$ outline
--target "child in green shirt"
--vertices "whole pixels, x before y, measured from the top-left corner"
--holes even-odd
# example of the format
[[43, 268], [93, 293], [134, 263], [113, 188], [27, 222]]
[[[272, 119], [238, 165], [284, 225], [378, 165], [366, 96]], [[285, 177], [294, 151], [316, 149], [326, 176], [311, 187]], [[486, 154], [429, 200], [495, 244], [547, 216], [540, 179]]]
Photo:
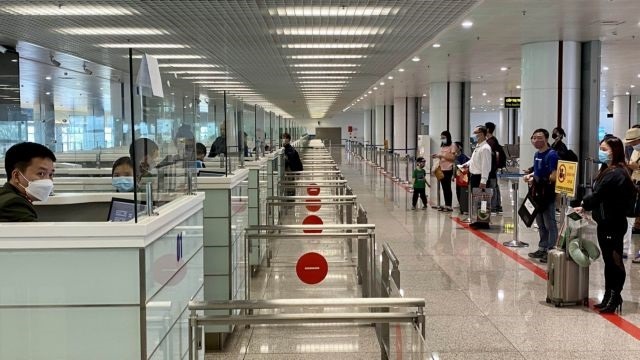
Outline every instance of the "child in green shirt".
[[413, 187], [412, 210], [415, 210], [416, 208], [418, 198], [419, 196], [423, 204], [423, 210], [426, 210], [428, 208], [427, 204], [426, 189], [427, 183], [426, 179], [427, 173], [424, 167], [426, 163], [425, 159], [422, 157], [416, 158], [417, 168], [413, 172], [412, 177]]

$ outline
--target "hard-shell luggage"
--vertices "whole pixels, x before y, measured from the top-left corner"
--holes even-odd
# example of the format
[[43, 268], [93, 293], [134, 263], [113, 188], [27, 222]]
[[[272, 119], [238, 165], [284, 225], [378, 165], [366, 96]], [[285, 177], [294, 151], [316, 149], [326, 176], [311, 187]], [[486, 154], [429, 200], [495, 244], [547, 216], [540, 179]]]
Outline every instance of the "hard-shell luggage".
[[472, 188], [472, 204], [470, 217], [473, 224], [484, 224], [488, 226], [490, 224], [491, 208], [491, 201], [493, 194], [493, 189], [487, 188], [482, 189], [480, 188]]
[[547, 303], [552, 303], [557, 307], [568, 305], [588, 305], [589, 271], [589, 267], [581, 267], [570, 258], [565, 250], [557, 249], [553, 249], [548, 252], [548, 268]]

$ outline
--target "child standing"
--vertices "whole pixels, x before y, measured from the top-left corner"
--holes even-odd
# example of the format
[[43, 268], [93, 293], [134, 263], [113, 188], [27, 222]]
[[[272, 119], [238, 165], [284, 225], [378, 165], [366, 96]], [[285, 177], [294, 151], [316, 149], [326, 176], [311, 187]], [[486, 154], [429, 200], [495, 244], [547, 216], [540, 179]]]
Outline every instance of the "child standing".
[[417, 209], [416, 208], [418, 198], [419, 196], [423, 204], [423, 210], [427, 210], [427, 206], [426, 187], [427, 183], [426, 178], [427, 173], [425, 169], [424, 169], [426, 162], [422, 156], [416, 159], [417, 164], [417, 168], [413, 170], [412, 178], [413, 186], [412, 209], [413, 210]]

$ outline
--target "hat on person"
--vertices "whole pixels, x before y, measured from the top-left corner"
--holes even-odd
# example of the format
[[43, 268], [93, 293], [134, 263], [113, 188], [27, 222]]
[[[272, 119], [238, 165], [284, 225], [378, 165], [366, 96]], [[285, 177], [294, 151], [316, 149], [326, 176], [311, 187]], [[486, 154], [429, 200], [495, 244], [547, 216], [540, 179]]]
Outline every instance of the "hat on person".
[[628, 130], [627, 129], [625, 136], [625, 142], [628, 143], [635, 141], [640, 140], [640, 128], [632, 128]]

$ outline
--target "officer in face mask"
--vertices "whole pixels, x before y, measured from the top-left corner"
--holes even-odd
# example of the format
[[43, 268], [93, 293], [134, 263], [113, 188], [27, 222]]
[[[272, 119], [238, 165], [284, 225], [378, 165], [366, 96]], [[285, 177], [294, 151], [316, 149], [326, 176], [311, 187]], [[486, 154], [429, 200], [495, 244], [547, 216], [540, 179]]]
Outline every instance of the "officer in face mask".
[[12, 146], [5, 154], [5, 169], [8, 180], [0, 190], [0, 222], [29, 222], [38, 220], [37, 214], [32, 204], [33, 201], [46, 201], [53, 190], [53, 181], [55, 156], [51, 150], [40, 144], [29, 142], [24, 142]]
[[114, 162], [112, 169], [112, 184], [118, 192], [132, 192], [134, 189], [133, 164], [130, 158], [125, 156], [118, 159]]

